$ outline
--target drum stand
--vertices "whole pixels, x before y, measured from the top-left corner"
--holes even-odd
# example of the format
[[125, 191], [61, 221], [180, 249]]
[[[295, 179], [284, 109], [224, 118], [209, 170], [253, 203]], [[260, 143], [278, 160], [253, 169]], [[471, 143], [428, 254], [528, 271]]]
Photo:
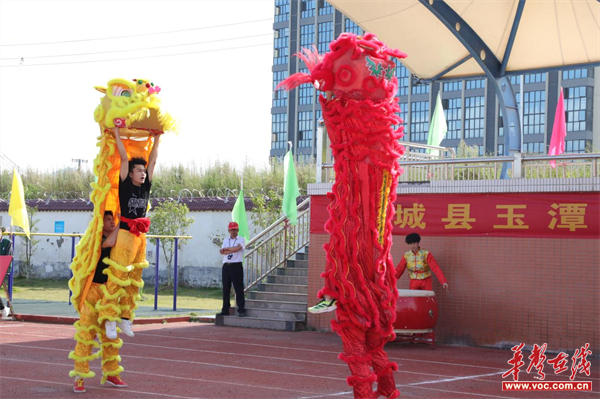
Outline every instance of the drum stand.
[[396, 337], [395, 342], [406, 342], [427, 344], [431, 344], [430, 349], [434, 350], [435, 346], [435, 329], [408, 330], [400, 329], [395, 329]]

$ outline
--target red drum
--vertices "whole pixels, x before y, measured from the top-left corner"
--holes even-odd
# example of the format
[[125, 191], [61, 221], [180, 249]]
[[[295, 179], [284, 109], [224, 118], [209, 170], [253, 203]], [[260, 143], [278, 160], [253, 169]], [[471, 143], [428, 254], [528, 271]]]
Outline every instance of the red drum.
[[393, 325], [395, 332], [400, 333], [406, 331], [407, 333], [416, 332], [426, 332], [422, 330], [431, 331], [436, 325], [438, 317], [438, 305], [436, 300], [434, 291], [418, 290], [398, 289], [399, 297], [396, 304], [396, 320]]

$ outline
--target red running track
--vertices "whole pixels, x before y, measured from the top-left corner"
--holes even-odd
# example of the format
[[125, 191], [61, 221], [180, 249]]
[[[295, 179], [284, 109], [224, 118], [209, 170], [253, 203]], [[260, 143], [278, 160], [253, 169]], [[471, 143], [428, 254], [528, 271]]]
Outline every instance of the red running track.
[[[174, 323], [165, 325], [136, 325], [134, 338], [124, 337], [125, 343], [121, 351], [125, 371], [121, 376], [130, 386], [122, 390], [100, 384], [100, 359], [92, 361], [91, 365], [97, 376], [86, 381], [86, 393], [79, 397], [108, 398], [259, 398], [303, 399], [324, 398], [353, 398], [345, 380], [349, 369], [336, 357], [341, 349], [340, 339], [332, 333], [300, 332], [296, 333], [223, 327], [216, 327], [212, 324]], [[561, 399], [600, 398], [599, 358], [592, 358], [591, 377], [579, 374], [575, 381], [592, 381], [594, 392], [502, 392], [501, 375], [508, 370], [512, 352], [507, 350], [438, 346], [432, 351], [427, 344], [389, 344], [386, 348], [391, 358], [399, 364], [396, 381], [403, 398], [486, 398]], [[67, 354], [74, 348], [74, 327], [65, 325], [2, 321], [0, 325], [0, 398], [63, 398], [77, 396], [72, 391], [73, 380], [67, 376], [73, 365]], [[570, 371], [555, 376], [550, 365], [545, 365], [546, 380], [568, 382]], [[534, 381], [533, 376], [521, 372], [519, 381]], [[527, 369], [528, 361], [525, 353], [523, 370]]]

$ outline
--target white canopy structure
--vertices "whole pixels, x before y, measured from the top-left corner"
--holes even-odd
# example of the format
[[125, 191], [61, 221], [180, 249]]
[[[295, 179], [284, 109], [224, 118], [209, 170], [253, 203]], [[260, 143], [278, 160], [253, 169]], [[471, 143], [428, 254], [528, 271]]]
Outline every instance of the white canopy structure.
[[375, 0], [328, 0], [334, 7], [357, 23], [365, 31], [373, 33], [388, 46], [405, 52], [409, 56], [401, 62], [421, 81], [430, 81], [472, 77], [485, 75], [496, 90], [504, 121], [504, 126], [509, 128], [504, 155], [521, 150], [521, 135], [515, 95], [507, 76], [515, 74], [600, 65], [600, 1], [595, 0]]
[[500, 76], [533, 71], [593, 64], [600, 64], [600, 2], [596, 0], [449, 0], [443, 1], [389, 0], [383, 1], [331, 0], [331, 4], [354, 21], [367, 32], [373, 33], [390, 47], [397, 48], [409, 55], [402, 63], [421, 80], [461, 78], [481, 75], [486, 73], [478, 63], [477, 56], [493, 71], [497, 71]]

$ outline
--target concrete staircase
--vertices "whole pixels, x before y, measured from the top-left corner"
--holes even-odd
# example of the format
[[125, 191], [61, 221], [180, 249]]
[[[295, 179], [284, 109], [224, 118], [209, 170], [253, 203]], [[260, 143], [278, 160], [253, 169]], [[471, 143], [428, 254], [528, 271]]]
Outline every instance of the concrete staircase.
[[279, 268], [271, 275], [266, 278], [266, 282], [258, 284], [256, 288], [246, 293], [246, 317], [237, 317], [236, 308], [232, 307], [230, 316], [216, 316], [215, 322], [216, 326], [229, 326], [290, 331], [297, 331], [304, 330], [306, 326], [308, 271], [308, 252], [295, 254], [295, 260], [288, 260], [285, 268]]

